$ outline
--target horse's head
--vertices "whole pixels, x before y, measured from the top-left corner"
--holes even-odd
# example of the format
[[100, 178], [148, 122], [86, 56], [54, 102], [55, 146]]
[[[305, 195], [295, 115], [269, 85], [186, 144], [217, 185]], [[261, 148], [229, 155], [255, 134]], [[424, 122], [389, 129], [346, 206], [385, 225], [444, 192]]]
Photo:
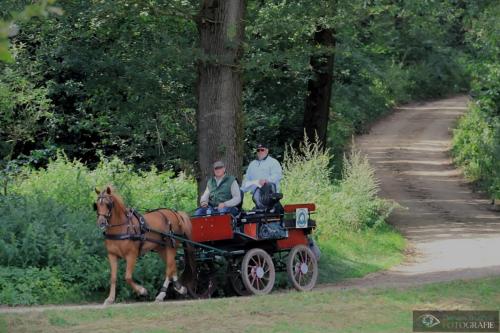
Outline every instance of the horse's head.
[[94, 204], [94, 209], [97, 213], [97, 226], [104, 231], [110, 226], [110, 221], [115, 203], [114, 202], [111, 188], [108, 186], [105, 190], [101, 192], [96, 188], [95, 190], [98, 196], [97, 200]]

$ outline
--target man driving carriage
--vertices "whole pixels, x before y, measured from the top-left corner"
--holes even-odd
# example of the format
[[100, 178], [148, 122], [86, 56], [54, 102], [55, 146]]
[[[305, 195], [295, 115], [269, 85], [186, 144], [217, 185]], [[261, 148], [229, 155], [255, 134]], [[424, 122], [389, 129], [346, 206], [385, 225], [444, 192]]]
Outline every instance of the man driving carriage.
[[218, 213], [230, 213], [235, 217], [238, 213], [238, 209], [236, 208], [242, 201], [240, 189], [235, 177], [226, 173], [225, 164], [221, 161], [216, 161], [213, 165], [214, 176], [209, 179], [205, 190], [200, 199], [200, 207], [196, 209], [194, 216], [200, 216], [210, 214], [212, 211]]
[[253, 200], [256, 205], [256, 208], [268, 208], [269, 202], [277, 202], [274, 200], [267, 200], [271, 193], [280, 193], [280, 181], [282, 178], [282, 168], [279, 162], [269, 155], [269, 150], [267, 145], [260, 143], [256, 148], [257, 158], [250, 163], [246, 172], [241, 190], [245, 192], [251, 192], [253, 195]]

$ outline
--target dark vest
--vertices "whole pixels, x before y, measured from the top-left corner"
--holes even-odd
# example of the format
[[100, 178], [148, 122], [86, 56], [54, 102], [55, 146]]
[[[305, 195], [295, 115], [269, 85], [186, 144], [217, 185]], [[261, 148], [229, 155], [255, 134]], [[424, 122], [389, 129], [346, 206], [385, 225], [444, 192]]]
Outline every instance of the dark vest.
[[224, 176], [218, 187], [215, 177], [211, 177], [208, 182], [208, 187], [210, 192], [209, 199], [209, 204], [214, 207], [218, 206], [218, 204], [228, 201], [232, 198], [231, 189], [231, 184], [235, 181], [235, 177], [228, 175], [224, 175]]

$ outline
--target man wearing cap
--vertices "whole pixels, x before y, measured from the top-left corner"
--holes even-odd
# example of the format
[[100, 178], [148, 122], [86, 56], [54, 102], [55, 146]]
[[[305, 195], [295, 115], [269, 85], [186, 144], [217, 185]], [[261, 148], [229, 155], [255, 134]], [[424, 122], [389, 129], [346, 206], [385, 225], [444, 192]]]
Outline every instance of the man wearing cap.
[[218, 213], [230, 213], [233, 215], [238, 215], [238, 210], [236, 207], [241, 203], [241, 195], [239, 187], [235, 177], [225, 173], [225, 164], [221, 161], [216, 161], [213, 165], [214, 176], [209, 179], [205, 190], [200, 199], [200, 206], [194, 213], [195, 216], [206, 215], [212, 210]]
[[245, 192], [251, 192], [254, 194], [254, 198], [259, 195], [259, 191], [255, 190], [267, 184], [276, 187], [276, 192], [280, 192], [280, 187], [279, 183], [282, 178], [282, 167], [278, 161], [270, 156], [268, 147], [264, 144], [257, 144], [257, 158], [250, 163], [245, 174], [242, 189]]

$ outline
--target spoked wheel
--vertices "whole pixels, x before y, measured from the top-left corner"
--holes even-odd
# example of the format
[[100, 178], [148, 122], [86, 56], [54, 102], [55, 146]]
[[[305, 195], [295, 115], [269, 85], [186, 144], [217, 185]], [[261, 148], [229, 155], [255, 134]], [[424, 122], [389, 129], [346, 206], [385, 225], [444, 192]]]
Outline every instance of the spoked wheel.
[[252, 294], [259, 295], [268, 294], [273, 288], [275, 280], [275, 268], [272, 259], [268, 253], [262, 249], [254, 248], [245, 254], [241, 266], [241, 275], [244, 287]]
[[294, 288], [300, 291], [309, 291], [315, 286], [318, 275], [318, 267], [316, 259], [312, 251], [307, 246], [301, 245], [296, 245], [289, 253], [287, 261], [287, 275]]
[[200, 299], [204, 299], [212, 297], [215, 292], [217, 288], [215, 272], [213, 265], [208, 263], [204, 263], [197, 266], [196, 271], [196, 276], [194, 282], [188, 285], [187, 288], [189, 295], [193, 298]]
[[251, 295], [251, 292], [247, 290], [243, 282], [241, 272], [241, 258], [235, 263], [228, 266], [227, 275], [227, 283], [230, 290], [232, 292], [239, 296], [247, 296]]

